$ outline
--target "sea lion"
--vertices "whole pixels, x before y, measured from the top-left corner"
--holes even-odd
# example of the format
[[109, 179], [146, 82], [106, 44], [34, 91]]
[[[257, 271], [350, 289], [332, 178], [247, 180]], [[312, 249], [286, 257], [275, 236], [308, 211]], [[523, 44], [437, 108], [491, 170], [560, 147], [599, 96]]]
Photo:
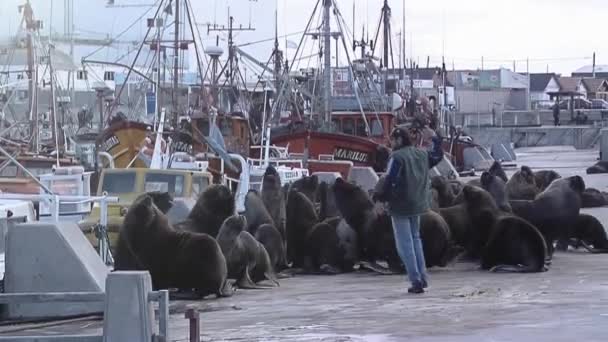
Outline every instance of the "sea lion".
[[359, 239], [359, 254], [362, 259], [372, 261], [375, 257], [372, 253], [371, 246], [372, 248], [374, 237], [374, 228], [379, 226], [376, 222], [379, 218], [378, 212], [374, 203], [367, 192], [360, 187], [341, 178], [338, 178], [333, 185], [333, 190], [337, 206], [342, 216], [346, 221], [356, 232]]
[[490, 270], [496, 272], [515, 272], [519, 273], [542, 272], [547, 270], [545, 262], [547, 255], [546, 243], [541, 233], [532, 225], [526, 221], [513, 215], [500, 215], [494, 224], [489, 235], [481, 256], [481, 268], [485, 270]]
[[174, 198], [170, 193], [166, 192], [156, 191], [146, 193], [152, 198], [153, 202], [157, 207], [163, 214], [167, 214], [172, 208], [174, 204]]
[[608, 237], [605, 228], [598, 219], [594, 216], [582, 213], [578, 217], [575, 224], [569, 232], [570, 241], [574, 240], [574, 243], [570, 243], [576, 248], [582, 246], [592, 253], [608, 253]]
[[263, 224], [256, 229], [255, 237], [265, 248], [270, 258], [270, 260], [274, 270], [280, 270], [287, 267], [285, 245], [285, 243], [281, 235], [273, 225], [267, 224]]
[[[134, 254], [126, 239], [126, 234], [119, 234], [116, 247], [114, 254], [114, 269], [119, 270], [142, 270], [144, 267]], [[172, 208], [173, 202], [173, 197], [167, 192], [162, 192], [156, 191], [146, 193], [151, 197], [153, 202], [162, 213], [165, 214]]]
[[319, 181], [317, 175], [311, 176], [306, 176], [299, 179], [292, 183], [289, 190], [294, 190], [302, 193], [314, 204], [317, 200], [317, 193], [319, 185]]
[[233, 291], [227, 280], [227, 271], [226, 260], [216, 240], [206, 234], [196, 233], [177, 230], [170, 226], [166, 217], [155, 205], [151, 196], [147, 194], [143, 194], [134, 201], [127, 213], [120, 233], [137, 259], [142, 270], [150, 271], [154, 289], [163, 289], [176, 288], [186, 290], [194, 289], [196, 293], [203, 297], [212, 294], [223, 297], [232, 295]]
[[321, 182], [318, 191], [320, 203], [319, 218], [322, 221], [326, 219], [334, 217], [339, 216], [340, 213], [337, 207], [334, 194], [333, 193], [333, 184], [329, 184], [326, 182]]
[[[511, 212], [512, 210], [509, 203], [508, 197], [506, 191], [506, 185], [504, 181], [498, 176], [492, 175], [488, 172], [483, 172], [479, 179], [471, 180], [467, 184], [479, 187], [485, 190], [491, 194], [499, 208], [503, 211], [507, 212]], [[464, 202], [464, 196], [462, 192], [454, 199], [454, 204], [459, 204]]]
[[491, 194], [482, 188], [470, 185], [466, 185], [462, 191], [464, 202], [447, 208], [440, 208], [439, 213], [449, 226], [452, 239], [466, 250], [470, 257], [477, 259], [479, 257], [494, 221], [500, 210]]
[[259, 282], [266, 279], [278, 284], [270, 258], [264, 246], [253, 237], [250, 233], [245, 230], [247, 226], [246, 217], [239, 215], [235, 215], [226, 219], [221, 227], [216, 240], [225, 256], [228, 270], [228, 277], [237, 280], [236, 284], [239, 288], [246, 289], [256, 289], [261, 287], [255, 285]]
[[560, 175], [556, 172], [552, 170], [543, 170], [535, 172], [534, 171], [535, 182], [537, 186], [539, 192], [541, 192], [545, 190], [554, 180], [562, 178], [561, 177], [561, 175]]
[[602, 207], [608, 205], [608, 196], [596, 189], [592, 188], [588, 188], [581, 194], [582, 204], [582, 208], [587, 208]]
[[431, 210], [436, 211], [440, 208], [439, 203], [439, 194], [437, 190], [435, 189], [431, 189]]
[[553, 181], [546, 190], [541, 193], [532, 201], [510, 201], [513, 213], [529, 222], [539, 229], [545, 239], [547, 246], [548, 256], [552, 257], [554, 249], [553, 244], [558, 239], [562, 240], [561, 246], [567, 246], [568, 236], [568, 230], [575, 225], [578, 218], [582, 202], [581, 196], [585, 188], [584, 180], [579, 176], [571, 176], [573, 177], [564, 178]]
[[587, 174], [603, 174], [608, 173], [608, 161], [598, 161], [596, 164], [588, 168], [586, 171]]
[[501, 179], [504, 183], [508, 183], [508, 178], [503, 168], [502, 169], [502, 164], [498, 161], [494, 161], [494, 162], [488, 171], [490, 175], [496, 176], [497, 177]]
[[201, 233], [205, 233], [213, 237], [216, 237], [225, 219], [234, 214], [235, 210], [235, 200], [233, 195], [229, 188], [223, 185], [212, 185], [205, 190], [199, 197], [188, 217], [185, 221], [176, 224], [176, 228], [189, 231]]
[[335, 274], [352, 271], [355, 264], [358, 260], [357, 247], [357, 234], [344, 220], [338, 217], [334, 217], [326, 220], [315, 225], [309, 232], [307, 237], [308, 251], [312, 268], [311, 272], [319, 272], [325, 274]]
[[[372, 262], [379, 260], [387, 261], [391, 270], [395, 271], [403, 269], [400, 258], [397, 252], [396, 248], [392, 223], [390, 216], [383, 205], [369, 201], [367, 193], [352, 183], [343, 182], [340, 178], [340, 182], [336, 181], [335, 190], [338, 206], [344, 204], [341, 211], [346, 222], [361, 226], [354, 229], [364, 232], [368, 231], [367, 240], [363, 242], [360, 234], [359, 238], [361, 242], [366, 244], [366, 260]], [[454, 250], [451, 242], [450, 231], [446, 221], [437, 214], [430, 211], [421, 215], [420, 230], [427, 267], [438, 266], [444, 266], [454, 257]], [[382, 177], [376, 186], [376, 192], [380, 191], [386, 178]], [[364, 227], [367, 221], [370, 227]], [[344, 202], [338, 199], [343, 198]]]
[[276, 228], [285, 242], [286, 236], [285, 230], [286, 214], [286, 200], [284, 196], [279, 174], [273, 166], [269, 166], [266, 170], [262, 180], [261, 195], [262, 201], [271, 217]]
[[506, 184], [507, 194], [510, 200], [533, 200], [539, 192], [536, 184], [534, 174], [530, 168], [526, 166], [522, 166], [520, 170], [516, 172]]
[[318, 222], [318, 217], [314, 205], [308, 197], [302, 193], [296, 190], [290, 190], [288, 196], [286, 213], [287, 213], [286, 231], [287, 239], [287, 256], [288, 262], [292, 262], [292, 267], [301, 268], [311, 267], [307, 263], [306, 258], [308, 254], [307, 247], [307, 238], [311, 230]]
[[255, 235], [256, 231], [258, 227], [264, 224], [269, 224], [274, 225], [274, 221], [272, 217], [266, 207], [264, 203], [262, 198], [258, 192], [254, 190], [249, 190], [245, 198], [245, 211], [243, 214], [245, 217], [248, 224], [246, 229], [250, 234]]
[[437, 191], [438, 207], [441, 208], [452, 206], [457, 196], [453, 191], [453, 189], [446, 177], [440, 176], [436, 176], [431, 179], [431, 188]]

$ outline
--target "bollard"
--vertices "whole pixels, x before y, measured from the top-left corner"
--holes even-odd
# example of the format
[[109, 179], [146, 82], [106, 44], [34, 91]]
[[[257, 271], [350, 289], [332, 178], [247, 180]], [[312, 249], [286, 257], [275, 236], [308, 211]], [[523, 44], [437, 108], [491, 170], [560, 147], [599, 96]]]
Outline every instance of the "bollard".
[[152, 305], [148, 302], [148, 295], [152, 290], [151, 275], [147, 272], [127, 271], [129, 272], [114, 272], [109, 274], [106, 281], [106, 294], [104, 322], [104, 342], [139, 341], [151, 341], [154, 322], [154, 314]]
[[199, 312], [196, 310], [192, 309], [188, 309], [185, 314], [185, 318], [189, 320], [189, 324], [190, 334], [189, 341], [192, 342], [200, 342], [200, 327], [199, 322], [200, 324]]

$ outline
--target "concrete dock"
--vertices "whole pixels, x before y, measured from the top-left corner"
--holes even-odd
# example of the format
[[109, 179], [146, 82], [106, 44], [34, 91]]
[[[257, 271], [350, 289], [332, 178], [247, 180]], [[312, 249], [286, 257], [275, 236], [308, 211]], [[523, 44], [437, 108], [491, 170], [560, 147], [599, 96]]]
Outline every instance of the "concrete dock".
[[[533, 274], [494, 274], [479, 270], [476, 264], [459, 262], [444, 268], [430, 269], [430, 287], [427, 293], [420, 295], [407, 295], [405, 276], [383, 276], [357, 272], [338, 276], [301, 276], [281, 280], [281, 287], [267, 290], [240, 290], [232, 298], [171, 302], [171, 341], [188, 341], [188, 322], [183, 318], [186, 308], [195, 308], [201, 311], [201, 333], [203, 341], [364, 341], [368, 342], [399, 341], [608, 341], [608, 255], [572, 251], [556, 253], [548, 272]], [[554, 169], [564, 176], [575, 174], [583, 175], [588, 185], [603, 191], [608, 191], [608, 175], [584, 176], [584, 169], [595, 163], [598, 151], [576, 151], [561, 147], [519, 150], [518, 165], [530, 165], [534, 169]], [[64, 332], [99, 333], [103, 323], [98, 320], [82, 320], [65, 324], [38, 328], [34, 326], [0, 326], [0, 334], [55, 334]], [[607, 208], [594, 209], [606, 227]]]

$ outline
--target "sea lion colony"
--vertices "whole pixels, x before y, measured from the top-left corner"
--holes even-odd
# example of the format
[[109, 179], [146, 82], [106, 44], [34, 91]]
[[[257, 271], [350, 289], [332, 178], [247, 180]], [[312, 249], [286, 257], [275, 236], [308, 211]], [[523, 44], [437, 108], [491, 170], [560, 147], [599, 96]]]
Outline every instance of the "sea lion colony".
[[[391, 221], [384, 205], [358, 186], [339, 178], [332, 184], [320, 183], [315, 176], [307, 177], [287, 188], [282, 188], [276, 171], [270, 166], [264, 177], [261, 193], [250, 191], [246, 197], [245, 213], [235, 214], [234, 197], [226, 187], [219, 185], [210, 186], [200, 197], [190, 213], [181, 223], [171, 225], [165, 215], [171, 207], [171, 198], [165, 194], [151, 193], [141, 195], [128, 210], [116, 249], [115, 270], [150, 270], [155, 289], [168, 288], [196, 294], [202, 297], [209, 295], [230, 296], [235, 288], [254, 289], [279, 286], [278, 278], [301, 274], [330, 274], [371, 271], [386, 274], [406, 272], [396, 251]], [[421, 217], [421, 231], [427, 267], [444, 267], [457, 259], [477, 263], [481, 270], [500, 272], [542, 272], [548, 270], [556, 242], [559, 249], [583, 247], [593, 253], [608, 253], [608, 238], [600, 222], [593, 217], [579, 212], [582, 207], [608, 205], [608, 194], [586, 188], [581, 176], [562, 178], [556, 173], [543, 171], [535, 173], [525, 165], [509, 180], [498, 162], [491, 169], [466, 185], [439, 177], [433, 178], [431, 185], [434, 195], [432, 209]]]

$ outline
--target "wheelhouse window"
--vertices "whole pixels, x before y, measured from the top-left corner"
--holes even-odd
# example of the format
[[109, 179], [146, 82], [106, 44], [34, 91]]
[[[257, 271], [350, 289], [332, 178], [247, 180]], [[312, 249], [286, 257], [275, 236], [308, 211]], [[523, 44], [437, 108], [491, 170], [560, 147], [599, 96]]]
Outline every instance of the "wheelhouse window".
[[196, 125], [198, 129], [203, 135], [208, 136], [210, 132], [210, 126], [209, 122], [206, 118], [204, 119], [197, 119], [196, 122], [197, 123]]
[[345, 134], [355, 135], [355, 124], [353, 119], [347, 118], [343, 120], [342, 132]]
[[380, 137], [384, 135], [384, 131], [383, 128], [382, 123], [380, 120], [376, 119], [372, 119], [370, 125], [371, 131], [371, 135], [375, 137]]
[[336, 118], [335, 117], [332, 121], [334, 127], [337, 132], [343, 131], [342, 130], [341, 120]]
[[108, 173], [104, 174], [102, 187], [102, 191], [111, 194], [122, 194], [135, 192], [136, 178], [135, 172], [123, 172], [119, 173]]
[[231, 120], [228, 118], [222, 118], [221, 122], [220, 123], [220, 130], [223, 136], [232, 136], [232, 120]]
[[366, 124], [364, 119], [360, 119], [356, 120], [356, 135], [359, 136], [367, 136], [366, 129]]
[[162, 173], [147, 173], [145, 177], [144, 186], [144, 191], [149, 192], [153, 191], [168, 192], [173, 195], [178, 197], [184, 195], [184, 175], [178, 175]]

